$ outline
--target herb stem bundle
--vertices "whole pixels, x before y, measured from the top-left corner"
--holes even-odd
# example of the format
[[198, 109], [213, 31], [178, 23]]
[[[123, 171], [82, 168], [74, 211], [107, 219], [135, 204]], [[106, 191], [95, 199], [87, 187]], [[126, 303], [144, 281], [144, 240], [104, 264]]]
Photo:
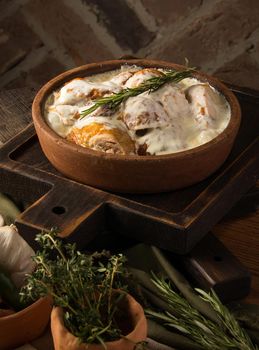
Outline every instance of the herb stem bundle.
[[101, 343], [105, 349], [105, 342], [121, 338], [121, 332], [115, 318], [115, 314], [118, 310], [118, 303], [125, 294], [121, 281], [120, 276], [125, 274], [126, 272], [123, 266], [125, 259], [121, 254], [115, 255], [111, 255], [107, 252], [95, 253], [87, 255], [77, 251], [74, 244], [66, 244], [59, 239], [55, 230], [49, 232], [43, 232], [37, 235], [36, 240], [40, 245], [42, 250], [37, 252], [34, 258], [37, 265], [36, 269], [32, 274], [27, 276], [27, 280], [20, 293], [21, 298], [26, 301], [35, 300], [44, 295], [51, 295], [54, 301], [54, 305], [61, 307], [64, 312], [63, 316], [65, 327], [75, 336], [85, 343]]
[[170, 307], [170, 311], [158, 312], [150, 309], [146, 310], [147, 314], [161, 322], [165, 325], [176, 329], [191, 339], [198, 344], [204, 349], [225, 350], [229, 349], [252, 350], [258, 350], [257, 346], [254, 345], [245, 331], [241, 327], [229, 311], [220, 301], [214, 291], [207, 293], [199, 289], [195, 290], [199, 293], [201, 299], [209, 303], [216, 312], [221, 322], [219, 324], [206, 318], [197, 310], [180, 294], [172, 288], [171, 284], [162, 279], [160, 279], [154, 275], [152, 281], [159, 291]]

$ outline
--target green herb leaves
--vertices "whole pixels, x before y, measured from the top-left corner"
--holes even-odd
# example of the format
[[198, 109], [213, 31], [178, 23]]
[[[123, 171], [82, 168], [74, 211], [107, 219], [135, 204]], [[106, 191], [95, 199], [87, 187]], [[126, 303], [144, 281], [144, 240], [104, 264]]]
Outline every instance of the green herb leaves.
[[214, 291], [207, 293], [199, 289], [196, 290], [204, 301], [208, 302], [216, 312], [221, 323], [217, 323], [207, 318], [199, 311], [192, 306], [178, 291], [174, 290], [171, 284], [164, 279], [153, 275], [152, 281], [159, 292], [161, 298], [168, 303], [167, 311], [163, 312], [158, 312], [150, 309], [146, 310], [146, 313], [164, 324], [177, 330], [184, 334], [198, 344], [204, 349], [211, 349], [218, 350], [229, 349], [252, 350], [257, 350], [258, 348], [254, 346], [246, 332], [242, 329], [231, 313], [229, 311], [220, 301]]
[[117, 93], [112, 94], [112, 95], [95, 100], [95, 102], [93, 106], [85, 110], [80, 113], [80, 119], [94, 112], [98, 108], [102, 106], [109, 109], [116, 109], [119, 105], [130, 97], [136, 96], [146, 91], [153, 92], [157, 90], [165, 84], [168, 83], [177, 83], [186, 78], [191, 77], [191, 76], [195, 68], [189, 68], [182, 71], [168, 70], [167, 72], [160, 76], [155, 77], [148, 79], [135, 88], [128, 88], [124, 89]]
[[[27, 278], [27, 282], [20, 293], [23, 299], [35, 300], [41, 296], [49, 294], [54, 298], [54, 304], [63, 308], [65, 325], [71, 332], [83, 342], [88, 343], [102, 343], [119, 338], [121, 334], [114, 317], [117, 310], [118, 304], [125, 294], [119, 277], [124, 274], [124, 268], [123, 266], [125, 259], [121, 254], [115, 255], [111, 255], [107, 252], [96, 253], [87, 255], [77, 251], [75, 245], [71, 244], [64, 244], [57, 236], [56, 232], [53, 230], [50, 232], [45, 232], [38, 235], [36, 239], [42, 248], [42, 252], [37, 252], [34, 259], [37, 264], [36, 270]], [[120, 287], [120, 291], [114, 292], [114, 287], [116, 290]]]

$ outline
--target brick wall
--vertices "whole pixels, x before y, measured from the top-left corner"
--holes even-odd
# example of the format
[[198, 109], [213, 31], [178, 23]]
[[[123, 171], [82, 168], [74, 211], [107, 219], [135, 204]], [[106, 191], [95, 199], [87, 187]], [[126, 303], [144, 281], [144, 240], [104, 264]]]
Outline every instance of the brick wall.
[[259, 0], [65, 0], [0, 0], [0, 88], [10, 88], [26, 86], [38, 86], [64, 70], [86, 63], [119, 57], [126, 54], [161, 59], [184, 64], [186, 56], [191, 64], [226, 81], [239, 85], [259, 89]]

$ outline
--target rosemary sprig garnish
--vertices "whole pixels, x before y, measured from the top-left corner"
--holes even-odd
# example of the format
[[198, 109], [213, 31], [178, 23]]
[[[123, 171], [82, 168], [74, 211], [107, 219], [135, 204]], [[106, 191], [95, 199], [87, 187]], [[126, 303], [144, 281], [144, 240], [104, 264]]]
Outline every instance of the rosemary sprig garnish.
[[153, 317], [161, 322], [165, 325], [176, 329], [190, 338], [204, 349], [222, 350], [229, 349], [252, 350], [258, 350], [258, 347], [254, 345], [245, 331], [241, 327], [229, 311], [220, 301], [214, 291], [207, 293], [199, 289], [195, 290], [200, 294], [201, 298], [210, 304], [217, 313], [221, 321], [220, 324], [210, 320], [201, 314], [201, 312], [197, 310], [178, 292], [173, 289], [170, 283], [164, 279], [160, 279], [154, 275], [152, 281], [157, 288], [162, 298], [167, 302], [169, 311], [159, 312], [150, 309], [146, 310], [147, 314]]
[[115, 93], [109, 96], [98, 99], [96, 99], [94, 105], [87, 109], [81, 111], [79, 120], [95, 111], [98, 107], [104, 106], [107, 108], [112, 110], [116, 108], [123, 102], [129, 98], [136, 96], [147, 91], [152, 92], [156, 91], [166, 83], [177, 83], [185, 78], [190, 77], [195, 68], [189, 68], [182, 71], [169, 70], [161, 76], [150, 78], [143, 82], [138, 86], [134, 88], [128, 88], [124, 89], [117, 93]]

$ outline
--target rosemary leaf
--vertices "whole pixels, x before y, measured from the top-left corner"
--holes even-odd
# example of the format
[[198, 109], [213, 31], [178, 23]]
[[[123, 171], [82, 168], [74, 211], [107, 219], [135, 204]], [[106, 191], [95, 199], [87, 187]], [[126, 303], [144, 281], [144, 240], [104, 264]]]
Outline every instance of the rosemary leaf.
[[222, 350], [227, 349], [254, 350], [258, 350], [258, 346], [254, 345], [248, 335], [241, 327], [227, 308], [222, 304], [214, 291], [207, 293], [199, 289], [195, 289], [199, 293], [198, 297], [213, 307], [221, 322], [220, 324], [205, 317], [186, 300], [184, 296], [172, 288], [171, 284], [164, 279], [160, 279], [154, 274], [152, 281], [159, 291], [164, 299], [165, 297], [168, 304], [173, 311], [168, 312], [168, 311], [159, 312], [152, 310], [146, 310], [146, 313], [152, 317], [160, 321], [163, 325], [174, 328], [182, 333], [204, 349]]
[[[211, 290], [211, 293], [207, 293], [200, 289], [196, 288], [195, 290], [201, 295], [203, 300], [209, 303], [217, 313], [221, 319], [223, 323], [228, 330], [231, 335], [243, 346], [239, 348], [246, 349], [254, 349], [253, 345], [248, 335], [245, 331], [245, 330], [241, 328], [239, 324], [231, 313], [220, 301], [217, 295], [214, 290]], [[257, 349], [257, 347], [254, 348]]]

